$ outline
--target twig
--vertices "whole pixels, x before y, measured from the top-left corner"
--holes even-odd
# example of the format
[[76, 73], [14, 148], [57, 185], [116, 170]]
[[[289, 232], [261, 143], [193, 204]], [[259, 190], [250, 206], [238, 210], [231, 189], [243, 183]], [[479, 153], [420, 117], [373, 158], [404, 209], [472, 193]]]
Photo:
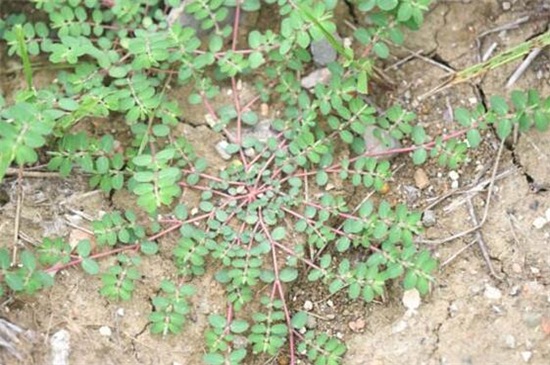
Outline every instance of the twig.
[[384, 72], [386, 72], [393, 69], [398, 67], [414, 58], [418, 57], [420, 55], [425, 51], [421, 49], [415, 52], [411, 50], [405, 48], [410, 54], [407, 56], [403, 58], [398, 60], [394, 63], [390, 65], [383, 69]]
[[65, 221], [67, 225], [83, 232], [88, 234], [92, 236], [94, 235], [94, 232], [85, 228], [78, 226], [74, 224], [67, 219], [65, 219]]
[[20, 175], [27, 178], [53, 178], [60, 177], [60, 174], [56, 172], [31, 171], [12, 168], [8, 168], [5, 175], [7, 176], [11, 176]]
[[[496, 273], [492, 264], [491, 259], [488, 252], [487, 247], [482, 234], [478, 229], [474, 234], [475, 238], [475, 242], [477, 242], [485, 262], [488, 268], [490, 273], [495, 279], [502, 280], [503, 278]], [[474, 225], [479, 226], [479, 223], [471, 198], [468, 201], [468, 207], [469, 213], [474, 224]]]
[[18, 242], [19, 236], [19, 231], [21, 212], [22, 205], [23, 199], [22, 176], [22, 168], [20, 168], [18, 177], [17, 182], [17, 196], [16, 209], [14, 221], [13, 247], [12, 258], [12, 265], [16, 265], [17, 261]]
[[534, 48], [525, 59], [514, 72], [510, 77], [507, 82], [505, 86], [507, 89], [511, 88], [522, 75], [529, 66], [533, 61], [540, 53], [542, 49], [540, 48]]
[[[467, 190], [462, 192], [462, 194], [467, 196], [463, 199], [459, 199], [450, 203], [442, 209], [447, 213], [455, 209], [466, 202], [466, 199], [473, 197], [482, 191], [485, 187], [487, 185], [491, 182], [492, 178], [488, 178], [482, 182], [474, 185]], [[508, 169], [501, 173], [495, 177], [495, 181], [502, 179], [510, 175], [517, 170], [515, 166]]]
[[436, 240], [421, 240], [417, 242], [432, 245], [439, 245], [451, 241], [469, 234], [476, 231], [483, 226], [486, 221], [487, 217], [494, 186], [495, 181], [496, 173], [498, 169], [499, 163], [501, 157], [504, 144], [504, 138], [500, 144], [492, 174], [487, 194], [486, 202], [485, 207], [481, 221], [473, 227], [449, 237]]
[[[452, 190], [438, 197], [434, 198], [435, 200], [431, 202], [428, 206], [424, 207], [422, 211], [424, 212], [432, 208], [448, 198], [453, 195], [462, 194], [469, 194], [471, 197], [480, 192], [484, 189], [486, 185], [490, 183], [491, 179], [490, 178], [478, 183], [477, 184], [478, 178], [471, 184], [461, 189], [457, 190]], [[502, 172], [501, 172], [495, 176], [495, 181], [500, 180], [512, 174], [515, 170], [515, 168], [510, 168]]]
[[440, 268], [443, 268], [449, 264], [454, 260], [461, 254], [477, 242], [477, 239], [475, 239], [470, 242], [470, 243], [463, 247], [459, 250], [453, 254], [443, 262], [440, 266]]

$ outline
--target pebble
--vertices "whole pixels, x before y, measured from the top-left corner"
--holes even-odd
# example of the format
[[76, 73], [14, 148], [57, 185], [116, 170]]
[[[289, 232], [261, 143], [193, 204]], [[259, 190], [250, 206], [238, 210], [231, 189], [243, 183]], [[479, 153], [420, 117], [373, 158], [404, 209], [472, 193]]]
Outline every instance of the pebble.
[[308, 315], [307, 321], [306, 323], [306, 327], [309, 329], [315, 329], [317, 326], [317, 319], [313, 316], [312, 315]]
[[403, 190], [406, 196], [407, 201], [410, 205], [411, 204], [415, 203], [420, 197], [420, 190], [415, 187], [411, 185], [403, 185]]
[[69, 365], [70, 341], [70, 334], [66, 329], [61, 329], [52, 335], [51, 340], [50, 338], [52, 364], [59, 365]]
[[436, 219], [435, 212], [432, 210], [425, 210], [422, 216], [422, 224], [426, 227], [431, 227], [435, 225], [436, 223]]
[[505, 11], [507, 11], [511, 9], [511, 3], [507, 1], [506, 1], [502, 3], [502, 9]]
[[365, 327], [366, 324], [364, 319], [363, 318], [359, 318], [354, 321], [350, 321], [348, 324], [349, 328], [354, 332], [358, 332], [362, 331]]
[[396, 334], [401, 332], [405, 330], [408, 326], [407, 322], [405, 320], [401, 320], [399, 321], [393, 325], [392, 326], [391, 330], [392, 334]]
[[521, 265], [518, 263], [513, 263], [511, 267], [511, 268], [514, 273], [518, 273], [518, 274], [522, 272], [523, 271]]
[[520, 353], [523, 360], [527, 363], [529, 362], [532, 356], [532, 352], [530, 351], [524, 351]]
[[523, 320], [526, 326], [530, 328], [536, 328], [540, 324], [542, 316], [540, 313], [532, 312], [528, 312], [523, 314]]
[[327, 84], [331, 78], [331, 74], [328, 68], [322, 68], [313, 71], [309, 74], [301, 79], [301, 86], [306, 89], [314, 88], [318, 84]]
[[[335, 50], [327, 39], [323, 37], [323, 38], [317, 41], [313, 41], [310, 46], [311, 52], [312, 53], [314, 62], [319, 65], [324, 66], [330, 63], [335, 61], [337, 57], [337, 51]], [[341, 40], [339, 36], [335, 35], [336, 40], [339, 41]]]
[[421, 298], [419, 293], [417, 289], [412, 289], [404, 292], [402, 299], [402, 302], [405, 307], [409, 310], [414, 310], [418, 309], [421, 303]]
[[[389, 160], [397, 154], [395, 153], [388, 153], [393, 150], [401, 147], [401, 143], [396, 139], [391, 136], [387, 131], [382, 129], [371, 125], [366, 127], [365, 131], [363, 136], [364, 138], [367, 155], [370, 155], [374, 157], [378, 160]], [[380, 135], [380, 139], [376, 137]]]
[[233, 344], [237, 349], [246, 348], [249, 344], [248, 338], [245, 336], [238, 335], [234, 335], [233, 340], [232, 339]]
[[303, 306], [304, 310], [309, 311], [311, 311], [313, 308], [313, 302], [309, 300], [307, 300], [305, 301]]
[[101, 326], [99, 329], [100, 336], [101, 335], [105, 337], [110, 337], [112, 335], [112, 331], [109, 326]]
[[448, 175], [450, 179], [454, 181], [458, 180], [459, 176], [458, 172], [457, 172], [453, 170], [451, 171], [450, 171]]
[[450, 317], [454, 317], [458, 311], [458, 305], [454, 301], [449, 305], [448, 309], [449, 315]]
[[533, 222], [533, 226], [537, 229], [542, 229], [548, 222], [546, 218], [544, 217], [537, 217]]
[[505, 336], [505, 342], [507, 347], [511, 349], [514, 349], [516, 346], [516, 340], [514, 336], [510, 334]]
[[501, 298], [502, 296], [502, 294], [500, 290], [499, 289], [489, 285], [486, 285], [484, 292], [484, 296], [489, 299], [493, 300], [497, 300]]
[[227, 141], [225, 140], [221, 140], [215, 145], [215, 149], [222, 159], [227, 160], [228, 160], [232, 157], [231, 156], [230, 154], [226, 152], [226, 150], [229, 145]]
[[125, 315], [125, 311], [124, 308], [118, 308], [116, 312], [117, 316], [122, 317]]
[[263, 102], [260, 106], [260, 112], [263, 117], [267, 117], [269, 114], [269, 108], [268, 104], [264, 103]]
[[428, 176], [426, 172], [421, 168], [417, 169], [414, 174], [414, 178], [416, 187], [422, 190], [426, 188], [430, 185], [430, 181]]

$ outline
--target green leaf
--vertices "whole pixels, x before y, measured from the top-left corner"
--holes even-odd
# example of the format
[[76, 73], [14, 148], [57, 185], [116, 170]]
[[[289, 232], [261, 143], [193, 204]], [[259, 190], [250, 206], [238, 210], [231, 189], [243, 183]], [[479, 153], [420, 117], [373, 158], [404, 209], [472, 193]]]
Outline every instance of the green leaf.
[[141, 243], [140, 248], [141, 252], [142, 252], [147, 255], [153, 255], [157, 253], [158, 251], [158, 246], [155, 242], [151, 241], [146, 241]]
[[373, 49], [373, 50], [377, 56], [383, 59], [385, 59], [389, 57], [390, 52], [388, 46], [384, 43], [382, 42], [378, 42], [374, 44]]
[[329, 178], [327, 173], [323, 170], [319, 170], [316, 175], [316, 183], [320, 186], [325, 186], [328, 182]]
[[357, 87], [357, 91], [362, 94], [368, 94], [368, 79], [367, 72], [363, 71], [358, 74]]
[[428, 154], [426, 150], [423, 148], [419, 148], [421, 149], [418, 149], [413, 152], [412, 159], [414, 164], [417, 165], [424, 164], [422, 163], [426, 162]]
[[291, 320], [291, 325], [292, 323], [293, 328], [298, 329], [304, 328], [307, 322], [308, 316], [307, 312], [301, 311], [295, 314], [294, 314]]
[[209, 46], [209, 50], [214, 53], [218, 52], [222, 49], [223, 45], [223, 39], [221, 36], [217, 35], [212, 35], [210, 39]]
[[498, 121], [496, 126], [497, 132], [498, 137], [502, 140], [506, 139], [511, 133], [512, 132], [513, 126], [512, 121], [509, 119], [505, 118]]
[[89, 240], [85, 239], [78, 242], [76, 249], [77, 252], [80, 257], [84, 258], [89, 256], [91, 252], [91, 244]]
[[226, 319], [224, 316], [216, 314], [212, 314], [208, 317], [208, 321], [212, 327], [217, 328], [221, 328], [219, 329], [225, 328], [225, 327], [227, 323]]
[[276, 227], [271, 233], [271, 238], [276, 241], [279, 241], [285, 238], [286, 234], [286, 229], [283, 227]]
[[402, 2], [399, 8], [397, 16], [398, 21], [402, 22], [406, 22], [407, 21], [412, 17], [413, 11], [412, 4], [409, 2]]
[[286, 267], [284, 269], [280, 271], [279, 275], [279, 279], [283, 282], [291, 282], [295, 280], [298, 276], [298, 271], [296, 268]]
[[210, 353], [203, 356], [203, 362], [208, 365], [221, 365], [225, 364], [225, 360], [224, 356], [218, 353]]
[[478, 147], [481, 141], [481, 136], [478, 130], [476, 129], [472, 129], [467, 132], [467, 139], [470, 146], [470, 147], [474, 148]]
[[242, 333], [247, 330], [249, 326], [248, 322], [244, 320], [237, 319], [232, 321], [230, 326], [231, 332], [239, 334]]
[[398, 4], [398, 0], [377, 0], [377, 5], [381, 10], [388, 11], [393, 10]]
[[98, 274], [100, 269], [98, 263], [94, 260], [89, 258], [85, 258], [82, 262], [81, 265], [84, 271], [91, 275], [95, 275]]

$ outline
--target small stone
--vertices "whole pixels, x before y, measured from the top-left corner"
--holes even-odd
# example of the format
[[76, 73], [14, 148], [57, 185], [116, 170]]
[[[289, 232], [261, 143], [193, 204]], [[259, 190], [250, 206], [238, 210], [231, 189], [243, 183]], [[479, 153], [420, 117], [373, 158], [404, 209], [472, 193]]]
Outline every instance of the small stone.
[[497, 300], [501, 298], [502, 296], [502, 294], [500, 290], [499, 289], [489, 285], [486, 285], [484, 292], [484, 296], [489, 299], [493, 300]]
[[513, 349], [516, 347], [516, 340], [514, 336], [510, 334], [505, 336], [505, 343], [508, 348]]
[[313, 302], [309, 300], [307, 300], [305, 301], [303, 306], [304, 310], [309, 311], [311, 311], [313, 308]]
[[550, 317], [547, 317], [545, 316], [541, 318], [541, 322], [540, 327], [542, 331], [546, 336], [550, 335]]
[[269, 108], [268, 104], [264, 103], [263, 102], [260, 106], [260, 112], [263, 117], [267, 117], [269, 114]]
[[448, 309], [449, 315], [450, 317], [454, 317], [454, 316], [458, 311], [458, 307], [456, 303], [456, 302], [453, 301], [449, 306]]
[[530, 351], [524, 351], [520, 353], [523, 360], [527, 363], [529, 362], [532, 356], [532, 352]]
[[109, 326], [103, 326], [99, 328], [99, 334], [105, 337], [110, 337], [112, 335], [112, 331]]
[[419, 168], [418, 170], [417, 168], [414, 174], [414, 178], [416, 187], [422, 190], [426, 188], [430, 185], [430, 181], [428, 176], [424, 169]]
[[519, 295], [520, 293], [520, 287], [519, 285], [515, 285], [510, 289], [509, 294], [510, 296], [514, 297]]
[[521, 265], [517, 263], [513, 263], [511, 268], [513, 272], [518, 274], [522, 272], [523, 271]]
[[116, 312], [117, 316], [122, 317], [125, 315], [125, 311], [124, 308], [118, 308]]
[[392, 151], [401, 147], [400, 141], [391, 136], [388, 131], [382, 129], [375, 126], [370, 125], [366, 127], [363, 135], [366, 149], [366, 156], [374, 157], [379, 160], [389, 160], [397, 154]]
[[334, 302], [330, 299], [328, 300], [327, 300], [326, 304], [330, 307], [334, 307]]
[[354, 332], [360, 332], [365, 328], [365, 324], [366, 324], [363, 318], [359, 318], [354, 321], [350, 321], [348, 324], [349, 328]]
[[548, 222], [548, 220], [544, 217], [537, 217], [533, 222], [533, 226], [537, 229], [542, 229]]
[[51, 356], [52, 364], [61, 365], [69, 365], [70, 343], [70, 332], [64, 329], [61, 329], [52, 335], [50, 340], [51, 352]]
[[454, 181], [458, 180], [459, 176], [458, 172], [453, 170], [451, 171], [450, 171], [448, 175], [450, 179]]
[[422, 216], [422, 224], [426, 227], [430, 227], [434, 226], [436, 222], [436, 218], [435, 213], [433, 210], [425, 210]]
[[502, 3], [502, 9], [505, 11], [507, 11], [511, 9], [511, 3], [507, 1], [506, 1]]
[[221, 158], [225, 160], [229, 160], [231, 157], [231, 155], [230, 154], [226, 152], [226, 150], [229, 145], [227, 141], [223, 140], [221, 141], [219, 141], [215, 146], [216, 151], [217, 151]]
[[530, 312], [528, 312], [523, 314], [523, 320], [526, 326], [530, 328], [536, 328], [540, 324], [542, 316], [540, 313]]
[[314, 87], [318, 84], [327, 84], [330, 80], [331, 74], [328, 68], [324, 68], [315, 70], [306, 76], [301, 79], [301, 86], [306, 89], [310, 89]]
[[[337, 57], [337, 51], [335, 50], [327, 39], [323, 37], [323, 38], [317, 41], [313, 41], [310, 47], [314, 62], [319, 65], [324, 66], [330, 63], [335, 61]], [[338, 42], [340, 38], [338, 35], [334, 35]]]
[[209, 126], [213, 128], [214, 127], [216, 126], [217, 122], [215, 118], [209, 113], [208, 113], [204, 115], [204, 119]]
[[406, 196], [407, 201], [410, 205], [414, 203], [419, 199], [421, 194], [419, 189], [411, 185], [403, 185], [403, 190]]
[[391, 330], [392, 334], [396, 334], [401, 332], [405, 330], [408, 326], [407, 322], [405, 320], [401, 320], [399, 321], [393, 325], [392, 326]]
[[403, 305], [409, 310], [415, 310], [420, 307], [421, 301], [420, 295], [417, 289], [412, 289], [404, 292], [402, 300]]
[[306, 327], [309, 329], [313, 329], [317, 327], [317, 320], [314, 316], [310, 315], [309, 314], [307, 318]]
[[457, 180], [453, 180], [451, 183], [451, 188], [453, 189], [457, 189], [459, 186], [459, 184]]

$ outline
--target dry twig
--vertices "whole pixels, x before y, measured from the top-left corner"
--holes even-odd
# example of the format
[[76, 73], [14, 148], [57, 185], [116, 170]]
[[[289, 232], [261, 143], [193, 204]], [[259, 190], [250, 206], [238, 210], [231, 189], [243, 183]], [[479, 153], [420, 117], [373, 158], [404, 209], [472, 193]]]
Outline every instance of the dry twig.
[[431, 245], [439, 245], [456, 239], [467, 235], [480, 229], [485, 223], [487, 219], [490, 202], [493, 193], [493, 189], [496, 179], [495, 179], [503, 149], [504, 143], [503, 139], [500, 144], [492, 174], [489, 185], [487, 195], [484, 212], [481, 221], [473, 227], [449, 237], [444, 238], [435, 240], [420, 240], [419, 243]]

